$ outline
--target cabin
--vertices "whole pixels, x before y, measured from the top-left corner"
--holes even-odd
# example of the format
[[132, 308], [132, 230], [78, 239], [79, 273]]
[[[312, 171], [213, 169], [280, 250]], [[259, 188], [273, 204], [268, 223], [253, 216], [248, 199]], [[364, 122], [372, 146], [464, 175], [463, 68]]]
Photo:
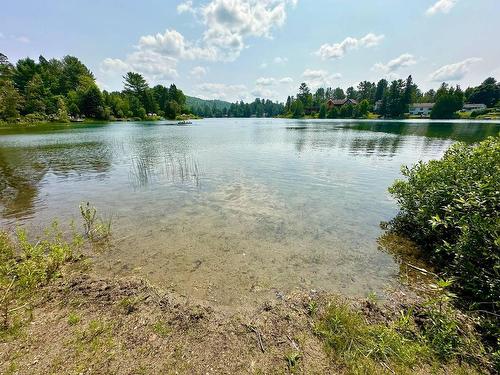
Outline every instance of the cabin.
[[357, 105], [358, 103], [356, 100], [348, 98], [344, 98], [346, 99], [339, 99], [341, 100], [333, 99], [329, 99], [327, 102], [327, 107], [329, 110], [333, 108], [334, 107], [341, 107], [348, 104]]
[[431, 112], [434, 105], [434, 103], [414, 103], [410, 105], [409, 110], [410, 115], [415, 116], [426, 117], [430, 117]]
[[470, 112], [479, 110], [483, 110], [487, 109], [487, 106], [485, 104], [477, 103], [465, 103], [462, 108], [461, 112]]

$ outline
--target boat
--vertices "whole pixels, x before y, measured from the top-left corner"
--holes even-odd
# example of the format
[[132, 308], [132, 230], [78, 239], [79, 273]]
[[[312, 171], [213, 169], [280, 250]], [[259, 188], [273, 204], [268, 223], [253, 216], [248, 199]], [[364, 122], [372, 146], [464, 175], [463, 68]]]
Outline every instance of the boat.
[[181, 121], [176, 124], [182, 126], [185, 125], [190, 125], [193, 123], [189, 121]]

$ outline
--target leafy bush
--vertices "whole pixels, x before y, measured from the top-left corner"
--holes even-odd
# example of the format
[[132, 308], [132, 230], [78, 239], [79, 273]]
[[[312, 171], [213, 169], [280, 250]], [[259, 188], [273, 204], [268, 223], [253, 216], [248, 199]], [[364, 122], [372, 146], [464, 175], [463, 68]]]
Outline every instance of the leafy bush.
[[18, 229], [15, 241], [6, 232], [0, 232], [0, 302], [2, 318], [1, 328], [9, 328], [9, 320], [14, 313], [29, 307], [29, 302], [32, 292], [58, 275], [60, 267], [73, 258], [75, 249], [79, 247], [82, 239], [76, 235], [70, 243], [64, 240], [56, 222], [46, 232], [44, 238], [40, 238], [35, 244], [29, 241], [25, 230]]
[[481, 115], [484, 115], [489, 113], [491, 111], [488, 109], [483, 109], [481, 110], [475, 110], [471, 112], [470, 116], [471, 118], [475, 118]]
[[420, 162], [411, 168], [403, 167], [402, 172], [406, 179], [396, 181], [389, 191], [396, 199], [400, 207], [400, 212], [391, 225], [396, 231], [404, 233], [419, 244], [432, 262], [449, 277], [455, 278], [454, 286], [469, 302], [496, 303], [500, 300], [500, 137], [491, 137], [480, 143], [472, 146], [459, 143], [452, 146], [441, 159], [426, 163]]

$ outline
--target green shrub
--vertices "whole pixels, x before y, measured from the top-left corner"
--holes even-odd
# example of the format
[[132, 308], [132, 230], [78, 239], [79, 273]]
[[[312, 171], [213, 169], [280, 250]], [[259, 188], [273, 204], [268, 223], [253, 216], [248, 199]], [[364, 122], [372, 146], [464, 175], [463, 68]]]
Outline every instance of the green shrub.
[[483, 109], [481, 110], [475, 110], [471, 112], [470, 116], [471, 118], [475, 118], [481, 115], [484, 115], [490, 112], [491, 111], [487, 109]]
[[448, 278], [452, 277], [455, 281], [453, 285], [469, 303], [477, 302], [493, 304], [500, 302], [500, 137], [491, 137], [480, 143], [472, 146], [460, 143], [453, 145], [445, 154], [441, 160], [436, 160], [426, 163], [420, 162], [411, 168], [403, 167], [402, 172], [406, 179], [396, 181], [389, 191], [396, 199], [400, 207], [400, 212], [391, 224], [391, 228], [408, 236], [417, 243], [428, 257]]
[[46, 231], [44, 237], [39, 239], [36, 243], [30, 242], [25, 231], [21, 229], [18, 230], [14, 239], [4, 232], [0, 232], [0, 303], [2, 318], [1, 326], [5, 329], [9, 328], [9, 321], [13, 313], [21, 311], [30, 307], [30, 297], [37, 288], [47, 283], [52, 279], [58, 276], [61, 266], [73, 258], [74, 252], [81, 244], [81, 238], [75, 236], [71, 242], [65, 241], [55, 221], [52, 226]]

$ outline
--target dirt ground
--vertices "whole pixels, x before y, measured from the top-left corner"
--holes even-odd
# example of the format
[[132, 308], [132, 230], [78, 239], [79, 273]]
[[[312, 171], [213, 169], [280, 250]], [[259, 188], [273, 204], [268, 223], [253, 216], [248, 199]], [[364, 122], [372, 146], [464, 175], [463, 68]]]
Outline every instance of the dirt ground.
[[[408, 304], [419, 304], [419, 296], [402, 287], [388, 294], [384, 301], [355, 300], [314, 291], [298, 291], [285, 295], [277, 292], [276, 297], [251, 310], [229, 310], [202, 300], [195, 300], [170, 291], [162, 291], [143, 279], [135, 278], [104, 278], [80, 269], [82, 262], [77, 262], [76, 270], [65, 270], [59, 279], [38, 291], [33, 308], [22, 317], [23, 323], [18, 326], [11, 321], [12, 328], [0, 337], [0, 374], [292, 374], [343, 374], [349, 371], [329, 356], [322, 340], [315, 332], [315, 320], [310, 307], [317, 309], [316, 316], [326, 309], [330, 303], [347, 302], [363, 315], [366, 321], [372, 323], [385, 323], [394, 320], [399, 312], [408, 308]], [[449, 373], [447, 369], [440, 369], [437, 373]]]
[[[275, 373], [280, 374], [289, 372], [315, 374], [341, 373], [342, 369], [333, 367], [326, 355], [321, 341], [314, 334], [307, 306], [312, 299], [320, 299], [320, 295], [300, 293], [276, 299], [245, 315], [218, 311], [207, 305], [168, 293], [164, 295], [143, 280], [125, 279], [120, 280], [102, 279], [80, 274], [60, 281], [44, 290], [44, 295], [32, 312], [32, 320], [27, 327], [15, 333], [15, 340], [4, 340], [0, 345], [0, 372], [24, 374], [243, 374]], [[300, 353], [300, 359], [292, 370], [288, 366], [286, 356]]]

